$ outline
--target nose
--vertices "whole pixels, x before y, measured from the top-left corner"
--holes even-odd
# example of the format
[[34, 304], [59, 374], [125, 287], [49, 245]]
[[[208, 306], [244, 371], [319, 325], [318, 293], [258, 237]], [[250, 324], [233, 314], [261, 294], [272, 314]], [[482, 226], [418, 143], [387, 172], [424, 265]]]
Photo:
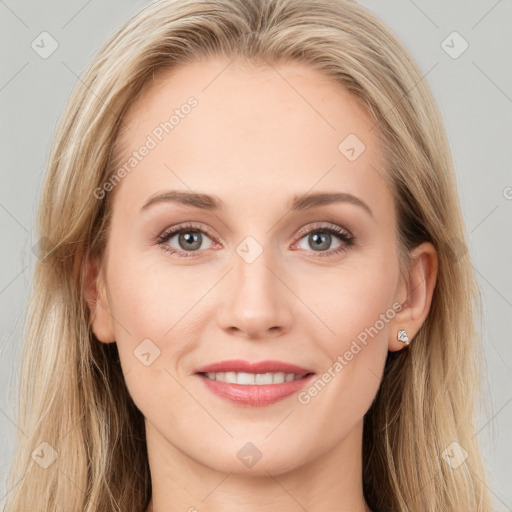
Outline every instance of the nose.
[[264, 251], [255, 261], [249, 262], [235, 252], [233, 259], [233, 268], [222, 282], [218, 292], [221, 299], [221, 304], [217, 312], [217, 319], [219, 326], [230, 334], [252, 339], [272, 338], [281, 336], [291, 329], [293, 318], [293, 309], [297, 301], [286, 280], [285, 271], [270, 258], [270, 250]]

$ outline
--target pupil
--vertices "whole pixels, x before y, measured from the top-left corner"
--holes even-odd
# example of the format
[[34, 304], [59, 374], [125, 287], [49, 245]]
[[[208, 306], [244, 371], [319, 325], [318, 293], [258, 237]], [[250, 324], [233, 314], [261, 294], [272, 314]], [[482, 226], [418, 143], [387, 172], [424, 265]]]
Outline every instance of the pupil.
[[[316, 233], [312, 235], [311, 236], [314, 242], [313, 245], [316, 249], [320, 248], [324, 249], [328, 249], [328, 248], [330, 244], [330, 237], [331, 235], [327, 233], [323, 234], [320, 234]], [[323, 243], [323, 248], [322, 246]]]
[[190, 248], [196, 249], [200, 247], [201, 245], [201, 241], [200, 243], [199, 236], [200, 234], [196, 232], [189, 232], [182, 234], [180, 238], [180, 243], [183, 239], [186, 243], [187, 247], [187, 249], [192, 249]]

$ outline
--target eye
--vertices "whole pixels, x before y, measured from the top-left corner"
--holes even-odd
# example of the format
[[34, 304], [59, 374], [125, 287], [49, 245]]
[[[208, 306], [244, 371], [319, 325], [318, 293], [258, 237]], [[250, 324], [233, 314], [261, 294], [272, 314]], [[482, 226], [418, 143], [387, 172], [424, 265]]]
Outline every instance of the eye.
[[[211, 239], [208, 231], [192, 224], [185, 224], [172, 227], [159, 236], [157, 242], [164, 250], [173, 254], [179, 254], [179, 257], [194, 257], [199, 250], [210, 248], [204, 246], [205, 237]], [[175, 243], [173, 244], [173, 238]]]
[[[350, 247], [354, 245], [356, 240], [354, 236], [342, 227], [332, 224], [325, 224], [317, 223], [301, 229], [298, 234], [300, 238], [296, 244], [299, 248], [309, 250], [318, 254], [313, 254], [313, 257], [325, 257], [338, 255], [345, 251]], [[180, 257], [193, 257], [200, 256], [201, 249], [206, 249], [211, 248], [212, 244], [205, 246], [206, 239], [212, 240], [214, 238], [207, 229], [190, 223], [175, 226], [166, 230], [158, 237], [157, 242], [165, 251]], [[338, 242], [338, 246], [332, 249], [333, 235]], [[314, 249], [309, 249], [301, 244], [303, 239]]]
[[[355, 243], [355, 237], [342, 227], [332, 224], [327, 225], [319, 224], [303, 228], [298, 233], [302, 237], [297, 244], [302, 248], [309, 249], [300, 245], [301, 240], [305, 240], [306, 245], [313, 247], [314, 257], [324, 257], [336, 255], [345, 251]], [[338, 247], [330, 248], [333, 240], [333, 234], [339, 243]]]

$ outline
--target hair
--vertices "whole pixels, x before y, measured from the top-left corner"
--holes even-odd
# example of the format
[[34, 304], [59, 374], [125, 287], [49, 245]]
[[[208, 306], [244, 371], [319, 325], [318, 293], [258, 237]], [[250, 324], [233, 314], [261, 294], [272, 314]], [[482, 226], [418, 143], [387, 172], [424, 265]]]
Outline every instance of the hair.
[[[141, 512], [147, 507], [152, 493], [143, 415], [134, 404], [125, 384], [116, 345], [100, 343], [92, 332], [90, 313], [84, 294], [84, 264], [89, 256], [103, 256], [112, 208], [111, 193], [99, 201], [92, 192], [106, 182], [115, 170], [116, 147], [125, 114], [155, 73], [216, 56], [249, 63], [299, 62], [318, 70], [353, 95], [375, 121], [375, 134], [382, 142], [384, 163], [397, 214], [396, 236], [401, 273], [407, 275], [411, 250], [423, 242], [433, 243], [438, 255], [436, 283], [428, 316], [408, 349], [388, 353], [381, 385], [364, 419], [363, 446], [363, 488], [365, 499], [374, 512], [430, 512], [491, 511], [484, 470], [475, 433], [475, 406], [481, 402], [482, 347], [475, 320], [482, 303], [468, 252], [450, 150], [440, 113], [422, 73], [399, 41], [373, 13], [351, 0], [159, 0], [146, 6], [113, 35], [94, 58], [73, 90], [61, 119], [49, 155], [37, 220], [40, 248], [27, 315], [20, 377], [17, 445], [9, 479], [5, 511], [86, 512], [108, 511]], [[469, 456], [459, 467], [450, 467], [442, 452], [455, 441]], [[46, 469], [37, 464], [34, 454], [45, 441], [56, 451], [57, 460]]]

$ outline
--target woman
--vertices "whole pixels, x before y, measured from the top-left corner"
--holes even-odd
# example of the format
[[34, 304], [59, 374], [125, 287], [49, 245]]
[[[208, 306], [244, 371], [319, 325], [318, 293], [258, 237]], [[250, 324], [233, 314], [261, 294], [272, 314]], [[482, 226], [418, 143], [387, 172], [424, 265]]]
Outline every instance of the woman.
[[91, 63], [68, 102], [52, 147], [39, 213], [40, 248], [23, 363], [19, 426], [31, 436], [19, 440], [6, 510], [82, 511], [285, 510], [490, 512], [490, 503], [474, 427], [474, 399], [478, 398], [480, 345], [473, 324], [477, 288], [465, 246], [466, 239], [447, 140], [431, 91], [405, 49], [369, 11], [349, 0], [220, 0], [212, 1], [157, 1], [141, 11], [110, 40]]

